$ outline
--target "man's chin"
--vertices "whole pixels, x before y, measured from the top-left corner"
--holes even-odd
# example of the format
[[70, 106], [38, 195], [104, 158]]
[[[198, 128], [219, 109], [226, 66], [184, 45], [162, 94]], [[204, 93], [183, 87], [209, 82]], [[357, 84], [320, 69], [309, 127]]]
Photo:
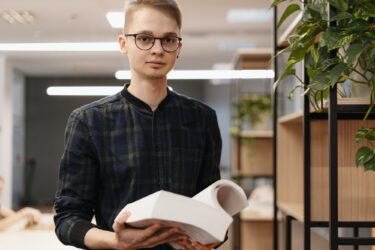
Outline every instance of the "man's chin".
[[166, 74], [164, 73], [155, 73], [157, 72], [148, 74], [147, 75], [148, 78], [156, 80], [157, 79], [164, 79], [166, 78]]

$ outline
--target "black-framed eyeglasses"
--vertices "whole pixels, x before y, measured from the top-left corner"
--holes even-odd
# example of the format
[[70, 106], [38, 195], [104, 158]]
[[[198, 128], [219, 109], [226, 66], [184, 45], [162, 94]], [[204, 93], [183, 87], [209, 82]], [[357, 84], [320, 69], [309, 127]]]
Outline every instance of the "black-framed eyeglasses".
[[177, 50], [182, 39], [183, 38], [177, 37], [179, 36], [170, 35], [163, 37], [155, 37], [151, 35], [142, 33], [138, 33], [140, 34], [126, 34], [123, 36], [133, 36], [134, 38], [135, 44], [139, 49], [144, 50], [149, 50], [154, 46], [155, 42], [155, 40], [159, 39], [162, 47], [164, 51], [169, 52], [173, 52]]

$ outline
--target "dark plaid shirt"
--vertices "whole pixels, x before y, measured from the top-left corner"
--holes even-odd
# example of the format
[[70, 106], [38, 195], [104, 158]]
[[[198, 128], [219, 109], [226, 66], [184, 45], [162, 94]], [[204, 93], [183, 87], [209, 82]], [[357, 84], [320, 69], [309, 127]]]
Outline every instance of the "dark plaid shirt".
[[[56, 217], [55, 215], [56, 233], [62, 243], [84, 248], [83, 240], [87, 231], [96, 225], [89, 223], [95, 214], [97, 227], [106, 230], [112, 230], [112, 225], [115, 217], [125, 205], [161, 189], [185, 195], [192, 196], [220, 178], [219, 167], [221, 148], [221, 139], [215, 111], [204, 104], [197, 101], [168, 90], [167, 97], [161, 102], [156, 110], [152, 111], [149, 106], [129, 93], [125, 87], [123, 91], [113, 96], [107, 97], [77, 109], [70, 115], [66, 129], [65, 147], [60, 166], [59, 183], [55, 201]], [[167, 244], [153, 249], [171, 249]]]

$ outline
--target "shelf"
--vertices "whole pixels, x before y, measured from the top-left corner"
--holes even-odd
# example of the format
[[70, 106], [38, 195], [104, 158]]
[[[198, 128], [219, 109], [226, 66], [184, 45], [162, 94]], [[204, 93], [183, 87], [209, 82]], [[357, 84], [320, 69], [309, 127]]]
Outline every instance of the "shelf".
[[368, 98], [338, 98], [337, 100], [337, 104], [340, 105], [370, 105], [370, 99]]
[[304, 217], [303, 212], [304, 212], [303, 208], [303, 204], [295, 203], [288, 203], [278, 202], [277, 204], [279, 209], [283, 211], [285, 213], [289, 215], [302, 222], [304, 221]]
[[282, 116], [278, 119], [278, 123], [280, 124], [289, 123], [302, 123], [303, 113], [302, 111], [298, 111], [296, 112]]
[[[232, 157], [231, 155], [232, 176], [238, 175], [239, 173], [243, 176], [259, 177], [272, 176], [272, 142], [273, 144], [272, 132], [268, 131], [243, 131], [243, 137], [241, 132], [240, 142], [235, 138], [232, 139]], [[251, 138], [250, 142], [244, 139], [244, 138]]]
[[287, 40], [288, 37], [295, 31], [299, 24], [302, 19], [302, 13], [296, 16], [296, 17], [287, 28], [281, 35], [277, 43], [279, 47], [287, 47], [289, 44]]
[[236, 69], [268, 69], [271, 67], [270, 62], [272, 53], [272, 49], [270, 48], [259, 48], [255, 49], [239, 49], [235, 52], [233, 60], [233, 64]]
[[273, 216], [269, 216], [260, 214], [252, 211], [246, 211], [246, 209], [242, 211], [241, 210], [240, 217], [242, 221], [254, 221], [258, 222], [265, 221], [271, 221], [273, 220]]
[[[343, 113], [366, 113], [368, 108], [368, 105], [370, 105], [370, 101], [369, 98], [338, 98], [337, 101], [338, 107], [338, 111], [340, 114]], [[278, 117], [278, 124], [302, 124], [303, 120], [303, 111], [298, 111], [282, 116]], [[313, 111], [309, 113], [312, 114], [317, 114], [315, 115], [323, 114], [327, 115], [328, 110], [326, 107], [321, 113]]]
[[264, 130], [243, 130], [242, 132], [241, 130], [240, 137], [243, 138], [271, 138], [273, 137], [273, 133], [272, 131]]

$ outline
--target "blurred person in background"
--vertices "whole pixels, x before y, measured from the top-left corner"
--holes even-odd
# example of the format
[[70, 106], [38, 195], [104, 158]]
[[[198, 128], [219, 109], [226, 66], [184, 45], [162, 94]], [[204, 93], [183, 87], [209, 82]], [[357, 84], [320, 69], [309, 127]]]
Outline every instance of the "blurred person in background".
[[[30, 207], [26, 207], [21, 209], [17, 211], [15, 211], [2, 205], [0, 201], [0, 232], [6, 231], [19, 222], [25, 220], [27, 221], [27, 225], [33, 225], [38, 223], [41, 214], [39, 210]], [[2, 196], [5, 182], [4, 178], [0, 176], [0, 199]]]

